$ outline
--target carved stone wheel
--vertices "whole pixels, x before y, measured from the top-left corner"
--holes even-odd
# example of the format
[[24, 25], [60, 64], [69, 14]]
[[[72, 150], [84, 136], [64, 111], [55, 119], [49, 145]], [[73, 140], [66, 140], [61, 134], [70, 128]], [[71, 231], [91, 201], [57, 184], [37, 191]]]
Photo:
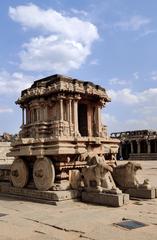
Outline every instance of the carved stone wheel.
[[20, 159], [15, 159], [12, 165], [11, 166], [11, 173], [10, 178], [11, 176], [11, 181], [14, 187], [22, 188], [25, 187], [28, 182], [29, 177], [29, 173], [27, 165], [24, 160], [23, 160], [19, 158]]
[[34, 164], [33, 169], [33, 176], [34, 182], [37, 188], [37, 189], [46, 191], [46, 190], [50, 189], [53, 185], [55, 178], [55, 169], [53, 164], [50, 159], [46, 158], [41, 159], [37, 159]]

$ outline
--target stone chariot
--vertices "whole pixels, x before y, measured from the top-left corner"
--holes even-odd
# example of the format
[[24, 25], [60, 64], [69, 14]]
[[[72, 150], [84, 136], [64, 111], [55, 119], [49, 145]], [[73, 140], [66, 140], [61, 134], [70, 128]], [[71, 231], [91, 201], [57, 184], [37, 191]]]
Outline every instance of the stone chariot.
[[118, 146], [119, 140], [110, 138], [107, 134], [106, 127], [103, 126], [101, 120], [101, 109], [110, 99], [107, 94], [105, 89], [90, 82], [87, 82], [60, 75], [54, 75], [35, 81], [31, 87], [21, 92], [21, 96], [16, 102], [22, 109], [22, 124], [19, 136], [12, 144], [10, 155], [15, 158], [11, 168], [10, 178], [13, 186], [19, 188], [24, 188], [32, 185], [39, 190], [46, 191], [57, 187], [64, 188], [69, 187], [71, 178], [73, 171], [80, 170], [86, 166], [87, 162], [85, 156], [92, 154], [94, 155], [103, 156], [106, 161], [110, 164], [115, 161], [115, 157], [118, 151]]

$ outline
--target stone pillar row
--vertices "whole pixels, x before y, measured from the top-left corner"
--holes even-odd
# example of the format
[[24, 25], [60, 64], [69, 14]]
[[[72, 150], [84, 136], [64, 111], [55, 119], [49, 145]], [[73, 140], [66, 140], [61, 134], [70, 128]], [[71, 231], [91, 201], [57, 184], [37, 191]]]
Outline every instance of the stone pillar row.
[[66, 106], [66, 110], [65, 108], [64, 110], [63, 101], [65, 98], [65, 97], [61, 95], [61, 96], [58, 97], [59, 103], [59, 118], [60, 122], [63, 122], [64, 120], [64, 111], [66, 112], [67, 120], [69, 123], [69, 132], [70, 136], [72, 134], [71, 131], [71, 125], [73, 120], [74, 128], [74, 135], [77, 136], [79, 135], [78, 124], [78, 102], [80, 98], [80, 96], [76, 96], [75, 98], [69, 97], [66, 99], [66, 103], [68, 103], [64, 106]]
[[[145, 140], [147, 144], [147, 153], [150, 154], [151, 152], [151, 140]], [[141, 153], [141, 149], [140, 140], [133, 140], [137, 142], [137, 154], [139, 154]], [[136, 154], [134, 151], [133, 146], [133, 141], [129, 141], [131, 149], [131, 153], [130, 151], [131, 154]], [[119, 148], [119, 151], [121, 157], [122, 155], [122, 143]], [[157, 153], [157, 141], [156, 139], [155, 146], [155, 153]]]
[[[72, 97], [65, 98], [65, 96], [60, 94], [56, 99], [58, 102], [59, 107], [58, 111], [59, 119], [58, 119], [60, 122], [64, 122], [64, 110], [66, 113], [66, 119], [69, 123], [69, 135], [73, 134], [72, 133], [72, 123], [74, 127], [73, 131], [75, 136], [79, 136], [80, 135], [79, 131], [78, 120], [78, 103], [81, 98], [79, 95]], [[26, 120], [25, 117], [25, 109], [23, 106], [22, 111], [22, 125], [32, 123], [34, 122], [34, 114], [36, 114], [36, 122], [42, 121], [46, 121], [47, 119], [47, 104], [45, 103], [39, 103], [35, 104], [35, 108], [34, 106], [27, 107], [26, 112]], [[101, 130], [102, 132], [101, 117], [101, 106], [99, 105], [100, 106], [96, 106], [95, 113], [95, 121], [97, 132], [97, 136], [100, 136]], [[92, 134], [92, 123], [89, 124], [89, 121], [92, 121], [92, 114], [89, 110], [91, 109], [88, 109], [87, 115], [89, 119], [87, 120], [88, 122], [88, 135], [91, 136]], [[64, 99], [66, 102], [65, 106], [64, 103]]]

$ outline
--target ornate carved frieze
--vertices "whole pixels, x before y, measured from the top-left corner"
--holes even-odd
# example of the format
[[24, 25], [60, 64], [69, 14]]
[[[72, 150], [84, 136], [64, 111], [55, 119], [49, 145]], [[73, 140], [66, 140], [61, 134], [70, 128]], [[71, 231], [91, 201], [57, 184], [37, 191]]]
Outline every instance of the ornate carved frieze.
[[110, 99], [107, 94], [105, 89], [101, 87], [90, 82], [86, 82], [70, 78], [65, 77], [60, 75], [54, 75], [47, 78], [36, 81], [34, 83], [30, 88], [23, 91], [22, 92], [21, 96], [17, 101], [16, 103], [22, 105], [29, 99], [37, 97], [42, 97], [48, 95], [62, 92], [63, 93], [67, 93], [71, 92], [71, 93], [96, 96], [99, 100], [100, 99], [102, 103], [110, 101]]

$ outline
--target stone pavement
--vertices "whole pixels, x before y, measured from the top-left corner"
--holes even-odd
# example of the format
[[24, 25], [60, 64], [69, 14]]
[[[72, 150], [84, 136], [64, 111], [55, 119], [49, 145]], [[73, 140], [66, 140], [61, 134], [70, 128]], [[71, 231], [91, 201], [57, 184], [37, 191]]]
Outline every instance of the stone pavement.
[[[15, 200], [15, 199], [0, 197], [0, 239], [5, 240], [24, 240], [28, 239], [35, 240], [39, 239], [48, 240], [79, 240], [77, 239], [101, 240], [105, 239], [112, 240], [130, 240], [134, 239], [143, 240], [157, 240], [157, 199], [147, 200], [131, 200], [129, 204], [119, 208], [107, 207], [99, 206], [77, 202], [67, 201], [56, 206]], [[155, 162], [142, 162], [144, 169], [142, 176], [145, 172], [145, 178], [149, 177], [152, 183], [157, 186], [157, 161]], [[144, 227], [132, 230], [126, 230], [123, 228], [113, 225], [126, 219], [130, 219], [140, 221], [148, 225]], [[8, 214], [3, 217], [2, 214]]]

